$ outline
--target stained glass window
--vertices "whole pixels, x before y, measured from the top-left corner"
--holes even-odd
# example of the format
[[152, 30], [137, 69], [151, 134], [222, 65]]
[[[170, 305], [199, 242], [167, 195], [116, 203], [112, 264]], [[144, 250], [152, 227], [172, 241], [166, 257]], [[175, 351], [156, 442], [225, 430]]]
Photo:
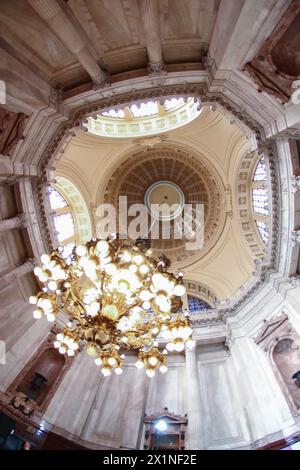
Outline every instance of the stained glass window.
[[50, 188], [49, 189], [49, 198], [51, 209], [55, 210], [58, 209], [63, 208], [68, 206], [68, 204], [61, 194], [54, 188], [52, 187]]
[[194, 313], [192, 312], [208, 311], [213, 309], [207, 304], [207, 303], [200, 299], [192, 296], [188, 295], [188, 302], [189, 312]]
[[268, 194], [266, 189], [262, 188], [253, 188], [252, 190], [252, 194], [253, 208], [254, 212], [264, 215], [268, 215], [269, 211], [268, 206]]
[[269, 237], [269, 233], [268, 224], [264, 222], [257, 220], [256, 219], [256, 224], [262, 239], [264, 243], [268, 243]]
[[266, 162], [264, 156], [262, 156], [257, 165], [254, 176], [253, 180], [256, 181], [261, 181], [266, 180]]

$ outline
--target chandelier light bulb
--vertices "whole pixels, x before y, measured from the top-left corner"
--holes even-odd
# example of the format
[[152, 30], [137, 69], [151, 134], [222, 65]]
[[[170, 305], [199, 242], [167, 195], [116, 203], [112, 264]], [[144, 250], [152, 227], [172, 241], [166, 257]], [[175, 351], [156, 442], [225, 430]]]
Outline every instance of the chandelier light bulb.
[[77, 255], [81, 257], [86, 255], [87, 251], [86, 247], [82, 245], [78, 245], [75, 250]]
[[139, 271], [143, 274], [144, 274], [148, 273], [149, 269], [150, 268], [146, 265], [148, 264], [143, 264], [139, 267]]
[[130, 272], [135, 273], [136, 273], [138, 269], [136, 265], [135, 264], [131, 264], [129, 267]]
[[174, 295], [181, 297], [182, 296], [185, 294], [186, 290], [184, 286], [180, 284], [177, 284], [174, 289], [173, 291]]
[[41, 257], [41, 261], [43, 265], [44, 263], [44, 265], [49, 263], [50, 261], [50, 256], [46, 254], [43, 254]]
[[143, 259], [141, 255], [136, 255], [133, 257], [133, 261], [136, 265], [140, 265], [143, 261]]
[[149, 310], [151, 308], [151, 304], [147, 301], [143, 302], [143, 307], [145, 310]]
[[152, 366], [156, 366], [158, 362], [158, 360], [155, 356], [151, 356], [149, 359], [149, 364]]
[[131, 254], [128, 252], [124, 252], [122, 255], [122, 260], [126, 262], [130, 262], [131, 260]]
[[34, 310], [33, 314], [33, 318], [38, 319], [40, 319], [42, 316], [42, 311], [39, 309], [35, 309], [37, 310]]
[[56, 291], [57, 287], [57, 283], [54, 281], [50, 281], [48, 284], [48, 288], [52, 291]]
[[[35, 305], [34, 318], [46, 317], [47, 321], [54, 321], [62, 312], [67, 318], [66, 326], [57, 335], [53, 346], [62, 354], [74, 357], [80, 346], [86, 345], [86, 353], [94, 358], [95, 364], [102, 367], [102, 374], [107, 377], [114, 370], [117, 375], [122, 373], [123, 354], [122, 349], [137, 350], [139, 360], [135, 364], [138, 369], [146, 366], [146, 372], [149, 377], [153, 377], [158, 369], [163, 373], [167, 371], [166, 360], [166, 351], [182, 351], [185, 346], [191, 346], [193, 342], [189, 320], [181, 312], [181, 302], [179, 298], [185, 291], [182, 280], [167, 270], [168, 262], [149, 258], [148, 243], [142, 240], [136, 243], [115, 236], [105, 240], [94, 239], [74, 247], [67, 261], [63, 256], [63, 251], [53, 250], [50, 255], [42, 255], [42, 267], [36, 267], [33, 271], [43, 285], [36, 296], [30, 296], [29, 303]], [[157, 338], [160, 332], [167, 345], [162, 353], [159, 348], [160, 344]]]
[[109, 357], [107, 362], [109, 362], [107, 363], [111, 366], [115, 366], [117, 362], [115, 358], [113, 357]]
[[109, 250], [109, 245], [107, 241], [101, 240], [96, 244], [97, 248], [102, 255], [108, 254]]

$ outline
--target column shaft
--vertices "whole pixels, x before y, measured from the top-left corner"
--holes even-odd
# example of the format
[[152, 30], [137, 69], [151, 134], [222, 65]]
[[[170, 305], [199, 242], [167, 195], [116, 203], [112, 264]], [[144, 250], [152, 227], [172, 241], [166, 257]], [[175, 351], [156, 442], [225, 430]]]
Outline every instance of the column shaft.
[[149, 66], [150, 70], [156, 71], [160, 71], [163, 67], [163, 60], [161, 42], [160, 27], [158, 9], [158, 5], [157, 0], [139, 0], [138, 2], [141, 16], [143, 24], [146, 43], [149, 61]]
[[187, 412], [188, 416], [187, 439], [187, 448], [191, 450], [196, 450], [203, 449], [202, 423], [203, 419], [201, 412], [201, 399], [197, 359], [197, 350], [195, 348], [191, 350], [186, 349], [186, 363], [187, 395]]
[[27, 260], [22, 264], [12, 269], [12, 270], [5, 274], [0, 277], [0, 291], [6, 288], [7, 287], [17, 279], [30, 272], [33, 271], [34, 265], [34, 264], [31, 260]]

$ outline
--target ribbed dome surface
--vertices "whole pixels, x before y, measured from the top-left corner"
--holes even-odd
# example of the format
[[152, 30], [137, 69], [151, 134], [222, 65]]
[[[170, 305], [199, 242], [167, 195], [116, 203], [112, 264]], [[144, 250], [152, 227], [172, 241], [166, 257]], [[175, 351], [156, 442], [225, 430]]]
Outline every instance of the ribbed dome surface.
[[[128, 207], [137, 203], [144, 204], [146, 191], [155, 183], [161, 181], [167, 181], [173, 183], [179, 187], [183, 193], [185, 204], [200, 204], [204, 204], [204, 246], [199, 252], [200, 257], [216, 242], [218, 229], [222, 224], [221, 195], [222, 187], [212, 169], [206, 166], [200, 157], [184, 150], [165, 147], [156, 147], [148, 149], [143, 149], [124, 160], [114, 172], [108, 182], [105, 192], [105, 202], [118, 207], [119, 196], [127, 196]], [[195, 256], [195, 251], [185, 249], [186, 240], [174, 239], [174, 221], [171, 221], [171, 239], [163, 239], [160, 230], [160, 238], [152, 241], [152, 248], [156, 254], [163, 252], [174, 262], [179, 262], [184, 258]], [[128, 225], [133, 218], [128, 216]], [[150, 215], [149, 217], [149, 228], [150, 226]]]

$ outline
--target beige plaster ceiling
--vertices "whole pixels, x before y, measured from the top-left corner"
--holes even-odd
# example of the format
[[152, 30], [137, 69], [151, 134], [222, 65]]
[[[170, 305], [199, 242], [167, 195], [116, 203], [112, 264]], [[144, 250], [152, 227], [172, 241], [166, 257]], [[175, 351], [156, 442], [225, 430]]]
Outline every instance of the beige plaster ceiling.
[[[219, 300], [232, 298], [251, 277], [255, 267], [253, 256], [249, 251], [240, 227], [238, 209], [235, 202], [239, 163], [251, 147], [246, 131], [236, 123], [230, 122], [230, 118], [221, 110], [212, 111], [206, 106], [200, 116], [190, 123], [163, 136], [162, 142], [149, 146], [140, 144], [136, 139], [128, 138], [116, 139], [96, 136], [80, 130], [69, 142], [56, 165], [56, 174], [70, 179], [80, 190], [93, 214], [99, 203], [116, 197], [121, 188], [133, 200], [142, 201], [146, 189], [154, 180], [166, 179], [166, 164], [174, 165], [171, 179], [180, 184], [177, 173], [176, 162], [182, 160], [182, 171], [186, 173], [186, 194], [189, 194], [194, 183], [204, 199], [208, 198], [207, 207], [213, 215], [211, 221], [213, 227], [215, 218], [216, 225], [210, 233], [210, 241], [205, 243], [203, 253], [197, 253], [190, 256], [184, 256], [173, 264], [174, 269], [180, 269], [184, 271], [185, 278], [209, 286], [216, 294]], [[140, 181], [140, 188], [126, 186], [127, 177], [139, 167]], [[208, 190], [207, 179], [210, 179], [212, 189]]]

